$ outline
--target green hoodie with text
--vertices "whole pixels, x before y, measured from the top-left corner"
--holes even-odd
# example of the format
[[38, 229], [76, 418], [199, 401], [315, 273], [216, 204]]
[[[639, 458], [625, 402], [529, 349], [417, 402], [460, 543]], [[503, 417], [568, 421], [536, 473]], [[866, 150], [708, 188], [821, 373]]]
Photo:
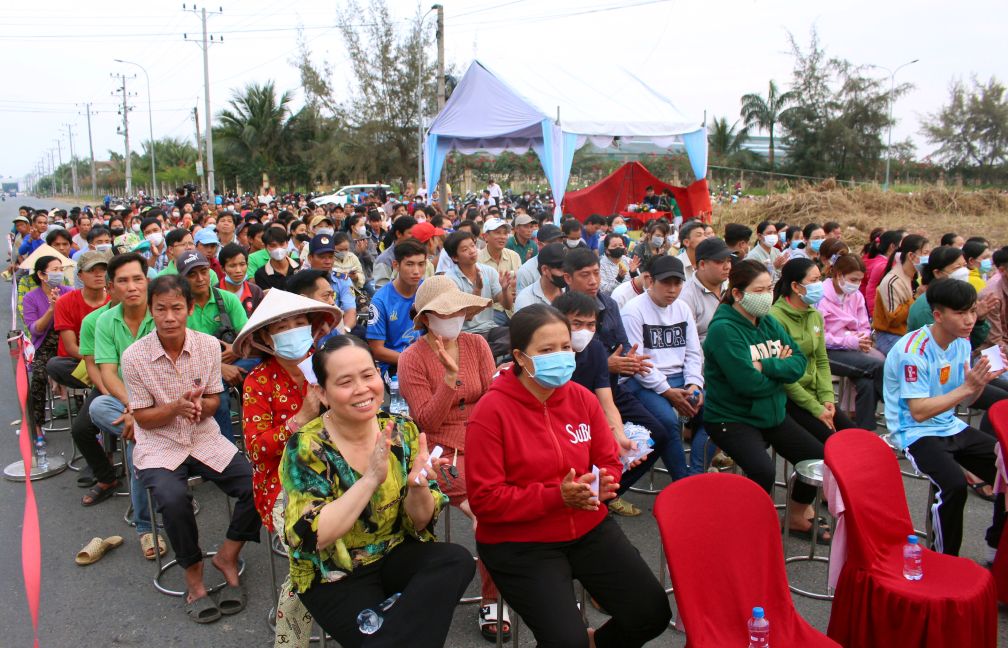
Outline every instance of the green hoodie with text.
[[823, 404], [835, 400], [830, 366], [825, 344], [823, 315], [815, 308], [797, 309], [781, 296], [771, 308], [770, 315], [781, 323], [798, 346], [793, 349], [802, 353], [808, 360], [804, 375], [797, 381], [785, 387], [788, 397], [793, 403], [817, 417], [821, 415], [825, 408]]
[[[736, 422], [748, 424], [761, 429], [778, 425], [785, 419], [786, 385], [797, 381], [805, 372], [807, 361], [782, 325], [770, 316], [759, 319], [756, 325], [728, 304], [723, 304], [718, 307], [711, 321], [703, 347], [705, 360], [704, 369], [706, 393], [704, 408], [704, 423]], [[793, 350], [793, 355], [784, 359], [777, 357], [785, 344]], [[757, 370], [753, 363], [760, 360], [762, 371]]]

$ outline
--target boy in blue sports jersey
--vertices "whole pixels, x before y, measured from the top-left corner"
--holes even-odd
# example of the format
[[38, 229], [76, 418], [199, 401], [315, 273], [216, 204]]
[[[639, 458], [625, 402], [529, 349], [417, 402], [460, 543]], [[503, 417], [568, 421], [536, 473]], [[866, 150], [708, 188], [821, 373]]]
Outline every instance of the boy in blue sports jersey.
[[[969, 283], [955, 279], [941, 279], [930, 283], [926, 297], [934, 315], [934, 323], [906, 334], [891, 348], [884, 366], [885, 416], [893, 439], [919, 471], [927, 476], [939, 489], [932, 510], [935, 520], [935, 551], [958, 556], [962, 540], [963, 512], [967, 496], [967, 483], [963, 467], [992, 484], [996, 474], [994, 446], [997, 441], [991, 434], [971, 427], [954, 415], [956, 404], [972, 404], [990, 381], [1003, 374], [1005, 370], [991, 371], [990, 361], [983, 355], [971, 365], [969, 336], [977, 319], [977, 293]], [[1004, 521], [1004, 494], [996, 499], [992, 526], [987, 530], [988, 559], [992, 561]]]
[[421, 335], [415, 328], [410, 313], [418, 287], [424, 277], [427, 261], [427, 248], [415, 239], [404, 239], [395, 244], [393, 268], [398, 274], [395, 279], [381, 287], [372, 298], [369, 309], [366, 338], [383, 377], [395, 375], [399, 354]]

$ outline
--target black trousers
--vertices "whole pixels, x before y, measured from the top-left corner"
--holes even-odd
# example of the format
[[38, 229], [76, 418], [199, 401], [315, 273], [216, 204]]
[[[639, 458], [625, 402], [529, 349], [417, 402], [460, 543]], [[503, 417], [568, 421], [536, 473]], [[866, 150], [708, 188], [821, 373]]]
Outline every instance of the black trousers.
[[[357, 569], [348, 576], [338, 581], [314, 584], [299, 597], [316, 621], [344, 648], [410, 647], [421, 648], [440, 648], [445, 643], [457, 604], [475, 574], [475, 562], [467, 549], [456, 544], [436, 542], [421, 542], [408, 538], [378, 561]], [[401, 593], [401, 597], [389, 611], [382, 613], [383, 623], [376, 633], [367, 636], [358, 630], [357, 615], [364, 609], [373, 609], [394, 593]]]
[[830, 363], [831, 372], [835, 375], [849, 378], [854, 384], [856, 393], [855, 400], [855, 416], [857, 420], [857, 427], [873, 432], [877, 426], [875, 415], [878, 402], [883, 399], [884, 391], [883, 379], [884, 373], [884, 360], [860, 351], [835, 349], [827, 351]]
[[[826, 424], [806, 410], [795, 404], [789, 398], [786, 402], [786, 412], [789, 417], [824, 444], [833, 432]], [[836, 430], [843, 430], [857, 427], [847, 414], [837, 409], [834, 415], [833, 422]]]
[[186, 568], [203, 560], [203, 552], [199, 545], [198, 529], [187, 484], [188, 476], [198, 476], [217, 485], [225, 494], [237, 500], [226, 534], [226, 539], [238, 541], [259, 541], [261, 521], [253, 502], [252, 467], [242, 453], [236, 453], [227, 467], [219, 473], [190, 456], [175, 470], [156, 468], [137, 470], [142, 487], [151, 489], [158, 513], [162, 515], [165, 530], [180, 566]]
[[[735, 422], [723, 423], [708, 422], [706, 426], [709, 436], [745, 473], [748, 477], [758, 483], [771, 497], [776, 475], [776, 468], [766, 450], [769, 445], [792, 464], [811, 459], [824, 459], [824, 442], [793, 420], [790, 416], [786, 416], [778, 426], [760, 429], [748, 424]], [[816, 488], [796, 480], [791, 494], [795, 502], [809, 504], [814, 501]]]
[[623, 647], [637, 648], [663, 633], [671, 617], [668, 598], [650, 568], [610, 516], [595, 528], [575, 541], [550, 543], [516, 542], [493, 544], [477, 543], [478, 553], [493, 577], [506, 602], [513, 606], [531, 630], [540, 648], [585, 648], [589, 645], [587, 631], [578, 609], [572, 579], [578, 579], [611, 617], [594, 635], [597, 648]]
[[80, 363], [80, 360], [70, 357], [54, 356], [46, 364], [46, 370], [50, 377], [59, 384], [75, 389], [87, 389], [89, 385], [86, 385], [71, 374]]
[[617, 495], [621, 496], [632, 486], [644, 476], [648, 474], [652, 467], [663, 455], [665, 446], [668, 442], [669, 433], [665, 426], [654, 417], [635, 396], [621, 387], [613, 388], [613, 395], [614, 403], [624, 423], [632, 423], [642, 426], [650, 431], [654, 445], [652, 451], [640, 465], [622, 475], [620, 479], [620, 485]]
[[[114, 468], [97, 437], [101, 432], [90, 418], [89, 409], [92, 402], [100, 393], [96, 388], [92, 388], [88, 393], [77, 416], [75, 417], [71, 430], [72, 437], [79, 451], [92, 471], [96, 479], [102, 483], [111, 483], [115, 478]], [[126, 442], [120, 440], [120, 444]]]
[[[962, 469], [967, 469], [988, 483], [993, 485], [996, 473], [994, 447], [996, 440], [990, 435], [969, 426], [957, 434], [945, 437], [930, 436], [919, 439], [905, 448], [905, 454], [919, 471], [928, 476], [938, 489], [936, 501], [931, 507], [935, 522], [935, 551], [958, 556], [962, 542], [963, 528], [963, 515], [968, 493], [968, 484]], [[986, 537], [989, 546], [997, 547], [1005, 519], [1003, 494], [996, 499], [991, 527], [987, 530]]]

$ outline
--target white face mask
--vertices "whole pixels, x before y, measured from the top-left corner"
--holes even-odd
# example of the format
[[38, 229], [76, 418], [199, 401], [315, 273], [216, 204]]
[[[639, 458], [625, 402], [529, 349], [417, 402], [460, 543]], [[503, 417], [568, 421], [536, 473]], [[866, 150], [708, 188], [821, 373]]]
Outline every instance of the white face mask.
[[288, 249], [282, 248], [274, 248], [269, 250], [269, 254], [272, 259], [276, 261], [280, 261], [288, 256]]
[[580, 329], [571, 333], [571, 346], [575, 352], [579, 352], [583, 351], [593, 338], [595, 334], [595, 332], [588, 329]]
[[839, 282], [842, 291], [844, 295], [851, 295], [859, 290], [859, 284], [847, 281], [842, 277]]
[[428, 329], [435, 335], [444, 339], [453, 340], [458, 337], [463, 327], [465, 319], [464, 315], [443, 319], [432, 314], [428, 314]]
[[156, 247], [160, 247], [164, 241], [164, 235], [160, 232], [153, 232], [155, 233], [148, 234], [145, 238], [152, 246]]
[[764, 235], [763, 240], [764, 244], [770, 247], [774, 247], [778, 243], [779, 239], [777, 234]]
[[968, 268], [964, 266], [956, 269], [947, 275], [952, 279], [956, 279], [965, 282], [969, 280], [970, 272]]

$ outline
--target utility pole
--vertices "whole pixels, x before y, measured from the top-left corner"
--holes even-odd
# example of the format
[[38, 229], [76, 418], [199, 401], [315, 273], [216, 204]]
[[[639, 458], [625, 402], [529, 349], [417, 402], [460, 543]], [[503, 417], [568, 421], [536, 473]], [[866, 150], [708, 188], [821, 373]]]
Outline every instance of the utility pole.
[[[127, 198], [132, 196], [132, 174], [131, 155], [129, 139], [129, 134], [128, 113], [130, 109], [128, 105], [128, 94], [126, 88], [126, 81], [127, 77], [124, 73], [118, 75], [121, 81], [121, 88], [116, 92], [121, 92], [122, 98], [122, 105], [121, 112], [123, 120], [121, 131], [124, 137], [125, 153], [125, 192]], [[112, 74], [113, 79], [117, 76]]]
[[[210, 44], [224, 41], [221, 36], [215, 41], [213, 35], [208, 38], [207, 25], [207, 11], [205, 7], [199, 10], [202, 27], [202, 42], [204, 77], [204, 108], [207, 121], [207, 126], [205, 135], [207, 163], [205, 199], [213, 201], [215, 175], [212, 136], [212, 115], [210, 101], [209, 69], [208, 52]], [[197, 9], [194, 4], [190, 9], [183, 3], [183, 10], [196, 14]], [[219, 14], [224, 13], [221, 6], [217, 11], [210, 14]], [[184, 38], [188, 40], [185, 33]]]
[[193, 107], [193, 115], [196, 131], [196, 145], [198, 157], [197, 168], [197, 175], [199, 176], [201, 184], [201, 191], [204, 196], [207, 196], [207, 191], [206, 176], [204, 171], [204, 167], [198, 113], [198, 107]]
[[79, 194], [79, 188], [73, 143], [73, 136], [72, 129], [70, 124], [66, 124], [68, 134], [70, 150], [70, 159], [72, 182], [72, 189], [75, 196]]
[[98, 195], [97, 191], [96, 168], [94, 155], [92, 133], [90, 115], [90, 103], [85, 103], [86, 110], [90, 156], [91, 166], [91, 178], [92, 194], [96, 199]]
[[[437, 75], [437, 105], [439, 115], [445, 104], [445, 57], [444, 34], [444, 9], [442, 4], [433, 5], [437, 10], [437, 29], [436, 33], [438, 70]], [[448, 208], [448, 196], [445, 169], [443, 163], [437, 185], [440, 187], [439, 202], [443, 212]], [[429, 188], [429, 192], [433, 192], [433, 188]]]
[[[61, 142], [59, 138], [58, 138], [53, 141], [56, 143], [57, 147], [59, 166], [54, 170], [58, 172], [63, 165], [61, 149]], [[65, 182], [62, 178], [62, 173], [61, 176], [61, 193], [66, 194], [66, 189]]]

